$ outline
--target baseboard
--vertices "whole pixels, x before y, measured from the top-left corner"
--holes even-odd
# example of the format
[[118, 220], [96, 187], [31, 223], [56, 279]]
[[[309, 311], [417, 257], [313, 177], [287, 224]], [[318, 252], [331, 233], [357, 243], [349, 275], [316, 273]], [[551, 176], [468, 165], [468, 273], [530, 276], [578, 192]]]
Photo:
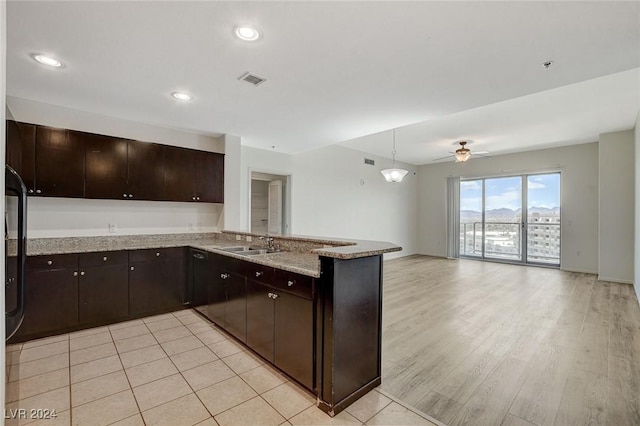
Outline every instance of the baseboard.
[[592, 274], [597, 275], [599, 271], [595, 270], [583, 270], [579, 269], [571, 268], [560, 267], [560, 270], [567, 272], [583, 273], [588, 274]]
[[633, 285], [634, 284], [633, 280], [619, 279], [620, 278], [605, 277], [600, 275], [596, 278], [600, 281], [605, 281], [619, 283], [625, 284], [629, 284]]

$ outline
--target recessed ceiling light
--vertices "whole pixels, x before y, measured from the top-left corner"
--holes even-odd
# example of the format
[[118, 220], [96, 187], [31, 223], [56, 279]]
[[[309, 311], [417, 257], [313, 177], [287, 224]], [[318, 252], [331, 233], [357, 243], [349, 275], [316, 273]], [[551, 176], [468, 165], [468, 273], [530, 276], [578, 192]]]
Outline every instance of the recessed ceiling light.
[[183, 101], [189, 101], [193, 99], [194, 98], [190, 95], [185, 93], [179, 92], [174, 92], [170, 95], [176, 99]]
[[40, 63], [51, 67], [58, 68], [62, 67], [63, 65], [61, 62], [52, 57], [40, 54], [32, 54], [31, 57], [36, 61]]
[[256, 28], [252, 26], [248, 25], [240, 25], [235, 28], [234, 31], [235, 36], [242, 40], [247, 41], [255, 41], [259, 39], [261, 35], [260, 31]]

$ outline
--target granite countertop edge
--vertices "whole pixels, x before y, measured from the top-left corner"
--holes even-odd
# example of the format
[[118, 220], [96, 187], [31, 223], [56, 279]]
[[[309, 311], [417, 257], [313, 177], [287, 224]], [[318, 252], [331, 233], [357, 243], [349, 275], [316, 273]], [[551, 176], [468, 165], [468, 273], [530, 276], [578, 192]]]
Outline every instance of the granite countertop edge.
[[[179, 247], [186, 246], [242, 260], [314, 277], [320, 277], [320, 256], [341, 259], [352, 259], [377, 255], [389, 252], [400, 251], [402, 248], [392, 243], [362, 240], [341, 240], [330, 238], [303, 236], [275, 235], [271, 236], [276, 239], [318, 244], [326, 247], [312, 249], [306, 252], [286, 251], [248, 257], [220, 250], [223, 246], [251, 244], [245, 241], [238, 241], [231, 237], [235, 235], [258, 237], [263, 235], [247, 232], [223, 231], [210, 233], [126, 235], [115, 236], [69, 237], [37, 238], [27, 240], [27, 255], [31, 256], [111, 251]], [[16, 256], [16, 240], [9, 240], [8, 256]]]

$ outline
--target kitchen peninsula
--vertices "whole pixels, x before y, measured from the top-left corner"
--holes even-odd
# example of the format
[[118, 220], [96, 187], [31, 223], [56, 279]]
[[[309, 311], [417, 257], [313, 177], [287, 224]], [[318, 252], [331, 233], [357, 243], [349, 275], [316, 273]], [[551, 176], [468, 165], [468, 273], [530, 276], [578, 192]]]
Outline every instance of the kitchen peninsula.
[[[317, 406], [332, 416], [381, 383], [381, 365], [382, 254], [401, 250], [400, 246], [384, 242], [293, 236], [265, 236], [251, 233], [223, 231], [219, 233], [33, 239], [27, 242], [27, 316], [14, 342], [117, 322], [152, 314], [192, 307], [253, 351], [288, 375], [317, 396]], [[45, 307], [56, 305], [55, 311]]]

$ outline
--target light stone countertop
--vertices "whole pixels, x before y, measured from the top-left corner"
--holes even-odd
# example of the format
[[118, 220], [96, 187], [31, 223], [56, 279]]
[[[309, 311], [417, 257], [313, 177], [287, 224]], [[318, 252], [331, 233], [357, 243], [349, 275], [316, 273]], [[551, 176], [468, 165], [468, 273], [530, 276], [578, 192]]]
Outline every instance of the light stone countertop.
[[[143, 249], [177, 247], [191, 247], [243, 260], [314, 277], [320, 277], [320, 256], [342, 259], [351, 259], [402, 250], [400, 246], [391, 243], [361, 240], [343, 240], [302, 236], [271, 236], [283, 251], [248, 257], [224, 251], [220, 248], [237, 245], [260, 245], [258, 238], [263, 235], [243, 232], [225, 231], [221, 233], [191, 233], [82, 237], [40, 238], [27, 240], [27, 256]], [[16, 256], [16, 240], [9, 240], [8, 256]]]

